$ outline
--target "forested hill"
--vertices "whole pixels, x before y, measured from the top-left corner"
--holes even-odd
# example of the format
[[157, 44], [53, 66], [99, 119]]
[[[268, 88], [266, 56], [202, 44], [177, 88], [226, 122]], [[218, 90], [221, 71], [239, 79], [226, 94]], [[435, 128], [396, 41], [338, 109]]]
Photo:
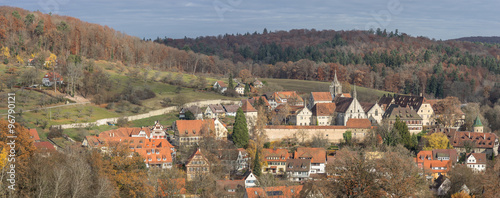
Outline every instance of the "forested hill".
[[224, 58], [230, 59], [240, 68], [248, 68], [254, 75], [277, 78], [310, 79], [323, 81], [331, 80], [333, 72], [336, 68], [342, 79], [360, 85], [389, 91], [418, 94], [423, 91], [433, 97], [458, 96], [462, 100], [475, 100], [474, 94], [486, 87], [490, 90], [499, 79], [500, 69], [500, 51], [499, 46], [457, 41], [437, 41], [422, 37], [413, 37], [397, 31], [388, 32], [384, 30], [370, 31], [345, 31], [296, 29], [298, 30], [269, 32], [265, 30], [261, 33], [251, 33], [231, 35], [210, 36], [194, 38], [174, 39], [167, 38], [154, 40], [157, 42], [181, 49], [212, 55], [217, 55]]
[[500, 37], [498, 36], [485, 37], [479, 36], [475, 36], [477, 37], [464, 37], [456, 39], [454, 39], [452, 40], [463, 41], [476, 42], [487, 43], [496, 44], [500, 44]]

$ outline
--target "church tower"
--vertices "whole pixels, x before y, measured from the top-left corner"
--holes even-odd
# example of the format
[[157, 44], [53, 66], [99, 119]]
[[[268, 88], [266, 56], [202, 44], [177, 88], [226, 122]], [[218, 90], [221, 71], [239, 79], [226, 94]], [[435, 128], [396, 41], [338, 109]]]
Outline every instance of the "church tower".
[[335, 72], [334, 79], [329, 88], [330, 88], [330, 93], [332, 96], [333, 99], [337, 94], [342, 94], [342, 86], [338, 80], [337, 77], [336, 70]]
[[480, 120], [479, 116], [477, 116], [474, 122], [473, 127], [473, 132], [476, 132], [483, 133], [483, 130], [484, 128]]

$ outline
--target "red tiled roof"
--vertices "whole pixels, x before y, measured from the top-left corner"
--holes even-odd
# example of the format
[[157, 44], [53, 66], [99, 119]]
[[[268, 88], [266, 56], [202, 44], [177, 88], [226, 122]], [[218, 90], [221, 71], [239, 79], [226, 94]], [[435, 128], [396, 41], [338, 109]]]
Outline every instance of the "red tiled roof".
[[439, 128], [437, 129], [433, 129], [428, 133], [437, 133], [435, 132], [443, 133], [446, 135], [450, 142], [450, 143], [453, 147], [457, 147], [461, 148], [464, 147], [465, 142], [470, 141], [475, 145], [472, 145], [476, 148], [490, 148], [490, 149], [494, 148], [496, 138], [497, 139], [498, 139], [497, 135], [493, 133], [465, 132], [467, 131], [456, 131], [456, 129], [446, 128]]
[[342, 96], [348, 98], [352, 98], [351, 94], [349, 93], [343, 93]]
[[[426, 170], [430, 170], [434, 173], [446, 173], [450, 170], [451, 166], [451, 161], [449, 160], [424, 160], [423, 162], [425, 171]], [[434, 167], [438, 167], [442, 168], [443, 167], [447, 169], [431, 169]]]
[[243, 112], [257, 112], [257, 110], [252, 106], [248, 100], [246, 100], [243, 104], [241, 108], [242, 108]]
[[217, 81], [217, 83], [218, 83], [220, 87], [225, 88], [229, 87], [222, 81]]
[[[282, 103], [281, 100], [282, 99], [287, 99], [287, 100], [291, 98], [295, 98], [297, 100], [294, 102], [298, 103], [303, 102], [303, 99], [295, 92], [297, 91], [284, 91], [280, 92], [274, 92], [273, 96], [278, 104]], [[288, 104], [288, 101], [287, 102]]]
[[302, 191], [303, 185], [297, 185], [295, 186], [282, 186], [268, 187], [264, 188], [260, 187], [246, 188], [246, 195], [250, 198], [272, 197], [299, 197], [300, 192]]
[[314, 148], [302, 147], [298, 147], [294, 154], [294, 159], [298, 159], [303, 158], [311, 159], [311, 163], [325, 163], [326, 161], [326, 150], [323, 148]]
[[36, 129], [32, 128], [30, 130], [29, 128], [30, 138], [32, 141], [40, 141], [39, 135]]
[[487, 162], [486, 157], [486, 153], [467, 153], [466, 156], [466, 160], [467, 158], [468, 159], [471, 155], [476, 159], [476, 163], [471, 163], [467, 162], [467, 160], [466, 161], [466, 164], [486, 164]]
[[48, 72], [50, 73], [46, 73], [44, 76], [44, 78], [48, 78], [50, 82], [51, 81], [55, 81], [54, 80], [55, 77], [57, 81], [63, 81], [63, 79], [61, 75], [59, 73], [55, 72]]
[[366, 128], [368, 129], [373, 127], [352, 126], [348, 127], [349, 126], [332, 125], [328, 126], [303, 126], [285, 125], [268, 125], [264, 127], [267, 129], [305, 129], [303, 130], [312, 129], [342, 129], [361, 128]]
[[49, 151], [56, 151], [55, 146], [49, 142], [47, 141], [43, 141], [41, 142], [35, 142], [33, 143], [36, 148], [40, 151], [48, 152]]
[[149, 135], [150, 137], [151, 130], [147, 127], [123, 127], [125, 128], [120, 128], [102, 132], [99, 135], [99, 137], [107, 136], [110, 137], [129, 137], [133, 135], [137, 135], [142, 131], [144, 131], [148, 137]]
[[[262, 150], [262, 154], [263, 156], [265, 161], [277, 161], [286, 162], [286, 158], [287, 160], [289, 158], [289, 154], [287, 149], [264, 149]], [[270, 159], [272, 160], [266, 159], [268, 157], [278, 157], [278, 159]]]
[[314, 116], [331, 116], [335, 113], [336, 107], [335, 103], [318, 103], [314, 105], [312, 109], [312, 112]]
[[231, 190], [236, 190], [239, 188], [244, 188], [245, 186], [245, 180], [217, 180], [216, 183], [216, 188], [220, 190], [222, 190], [229, 194], [236, 194], [236, 192], [232, 192], [230, 193], [226, 191]]
[[205, 120], [176, 120], [175, 122], [176, 132], [178, 132], [179, 136], [183, 137], [190, 136], [199, 136], [203, 135], [202, 132], [204, 132], [203, 127], [210, 127], [211, 130], [214, 131], [214, 120], [212, 119], [209, 119]]
[[364, 119], [350, 118], [346, 123], [346, 127], [353, 128], [369, 128], [371, 127], [371, 123], [369, 119]]
[[327, 101], [331, 102], [333, 100], [332, 96], [330, 92], [311, 92], [311, 95], [314, 101]]

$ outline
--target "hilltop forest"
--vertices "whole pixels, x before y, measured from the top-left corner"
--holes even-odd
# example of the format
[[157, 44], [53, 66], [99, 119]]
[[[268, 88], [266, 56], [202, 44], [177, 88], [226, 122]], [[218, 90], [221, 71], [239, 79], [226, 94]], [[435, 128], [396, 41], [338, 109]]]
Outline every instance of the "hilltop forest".
[[[175, 39], [167, 38], [162, 39], [158, 38], [154, 41], [181, 49], [229, 59], [239, 68], [249, 69], [253, 75], [272, 78], [286, 78], [325, 81], [332, 80], [335, 69], [341, 80], [367, 87], [400, 93], [413, 94], [426, 93], [428, 97], [443, 98], [447, 96], [455, 96], [464, 101], [480, 101], [485, 97], [494, 103], [498, 97], [498, 88], [494, 84], [499, 81], [500, 67], [500, 45], [454, 41], [437, 41], [422, 37], [412, 37], [397, 30], [389, 32], [385, 30], [356, 31], [312, 30], [303, 29], [269, 32], [265, 28], [262, 33], [229, 34], [194, 38]], [[486, 95], [494, 89], [495, 95]]]
[[39, 65], [52, 54], [56, 55], [64, 77], [68, 74], [67, 66], [69, 62], [82, 60], [80, 58], [118, 62], [127, 66], [196, 74], [202, 73], [219, 77], [228, 76], [231, 72], [235, 77], [243, 70], [248, 70], [251, 76], [258, 77], [331, 81], [336, 70], [341, 81], [366, 87], [406, 94], [418, 94], [422, 93], [431, 98], [443, 98], [449, 96], [456, 96], [463, 102], [483, 102], [492, 105], [500, 98], [498, 83], [500, 78], [500, 49], [498, 44], [477, 43], [458, 41], [437, 41], [422, 37], [415, 37], [396, 31], [377, 30], [359, 31], [309, 30], [305, 29], [269, 32], [265, 29], [262, 33], [230, 34], [182, 39], [158, 38], [153, 41], [130, 36], [105, 26], [84, 22], [76, 18], [28, 11], [23, 9], [3, 6], [0, 10], [0, 44], [2, 48], [1, 58], [4, 63], [24, 63], [31, 58], [38, 60]]

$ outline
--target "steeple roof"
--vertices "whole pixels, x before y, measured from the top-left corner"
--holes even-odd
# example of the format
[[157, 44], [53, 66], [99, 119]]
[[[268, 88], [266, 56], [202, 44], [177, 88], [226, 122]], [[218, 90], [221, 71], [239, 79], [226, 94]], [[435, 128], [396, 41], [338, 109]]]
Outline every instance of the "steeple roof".
[[480, 120], [479, 116], [477, 116], [474, 122], [473, 127], [483, 126]]

